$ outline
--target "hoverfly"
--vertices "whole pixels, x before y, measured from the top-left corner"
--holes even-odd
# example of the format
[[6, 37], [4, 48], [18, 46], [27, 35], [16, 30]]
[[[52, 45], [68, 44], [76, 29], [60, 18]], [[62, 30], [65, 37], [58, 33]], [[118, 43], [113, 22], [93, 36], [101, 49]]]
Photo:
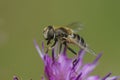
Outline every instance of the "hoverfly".
[[43, 35], [45, 39], [46, 41], [47, 39], [47, 44], [48, 46], [51, 42], [52, 39], [54, 42], [51, 46], [50, 48], [53, 48], [56, 44], [58, 41], [60, 44], [60, 51], [62, 46], [62, 45], [66, 46], [68, 50], [70, 50], [72, 53], [77, 54], [73, 49], [68, 46], [68, 44], [74, 44], [78, 46], [78, 47], [83, 49], [87, 52], [95, 55], [95, 52], [91, 49], [89, 47], [85, 41], [80, 35], [75, 32], [77, 31], [74, 31], [71, 27], [70, 29], [71, 26], [75, 28], [77, 27], [77, 30], [81, 30], [82, 28], [81, 29], [81, 24], [75, 23], [71, 23], [73, 24], [70, 24], [66, 26], [61, 26], [55, 27], [50, 25], [50, 26], [45, 27], [43, 31]]

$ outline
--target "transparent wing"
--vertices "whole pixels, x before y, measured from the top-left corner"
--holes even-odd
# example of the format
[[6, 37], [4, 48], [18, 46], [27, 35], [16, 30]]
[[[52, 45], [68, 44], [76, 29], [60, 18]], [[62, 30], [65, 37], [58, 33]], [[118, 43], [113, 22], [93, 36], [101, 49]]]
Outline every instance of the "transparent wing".
[[95, 52], [94, 53], [93, 49], [91, 49], [88, 45], [87, 43], [85, 48], [84, 48], [86, 52], [87, 52], [95, 56], [97, 56]]
[[70, 28], [75, 32], [77, 32], [83, 29], [84, 26], [82, 26], [84, 25], [79, 22], [73, 22], [69, 24], [68, 23], [67, 27]]

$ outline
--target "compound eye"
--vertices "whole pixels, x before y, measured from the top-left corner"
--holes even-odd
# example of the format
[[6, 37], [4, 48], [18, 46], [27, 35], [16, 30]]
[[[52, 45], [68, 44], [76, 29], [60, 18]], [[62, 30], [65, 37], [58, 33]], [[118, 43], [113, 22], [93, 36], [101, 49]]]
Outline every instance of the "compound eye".
[[48, 36], [49, 38], [53, 38], [54, 36], [54, 29], [53, 28], [48, 31]]
[[44, 29], [43, 34], [45, 39], [48, 40], [49, 39], [53, 39], [54, 37], [54, 30], [53, 26], [49, 26], [45, 28]]
[[46, 40], [48, 37], [48, 27], [45, 27], [43, 31], [43, 35]]
[[45, 31], [43, 35], [46, 40], [48, 37], [48, 35]]

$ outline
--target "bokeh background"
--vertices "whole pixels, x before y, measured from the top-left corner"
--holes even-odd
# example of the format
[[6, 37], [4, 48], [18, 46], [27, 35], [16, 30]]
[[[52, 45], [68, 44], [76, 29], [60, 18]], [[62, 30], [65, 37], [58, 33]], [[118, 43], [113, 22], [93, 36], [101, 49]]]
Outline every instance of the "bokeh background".
[[[92, 74], [97, 74], [102, 76], [100, 77], [102, 77], [108, 73], [111, 72], [115, 75], [120, 75], [120, 43], [120, 1], [118, 0], [0, 0], [0, 80], [12, 80], [12, 77], [15, 75], [19, 76], [20, 79], [25, 80], [30, 80], [31, 78], [34, 80], [40, 80], [41, 76], [43, 76], [43, 63], [36, 50], [33, 43], [33, 41], [35, 38], [40, 46], [41, 46], [41, 41], [44, 41], [42, 34], [42, 31], [45, 26], [50, 25], [65, 25], [76, 21], [81, 23], [84, 25], [84, 29], [78, 33], [83, 36], [89, 45], [94, 49], [96, 53], [101, 53], [102, 51], [103, 55], [99, 62], [100, 63]], [[84, 57], [86, 62], [91, 62], [95, 57], [95, 56], [88, 54]]]

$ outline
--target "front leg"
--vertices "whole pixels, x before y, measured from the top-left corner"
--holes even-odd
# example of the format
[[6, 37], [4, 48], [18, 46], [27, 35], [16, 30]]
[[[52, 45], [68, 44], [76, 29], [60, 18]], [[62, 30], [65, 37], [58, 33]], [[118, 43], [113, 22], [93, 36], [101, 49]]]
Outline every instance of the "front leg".
[[[49, 53], [47, 52], [51, 49], [50, 48], [48, 45], [47, 48], [46, 52], [44, 53]], [[51, 44], [50, 43], [51, 39], [50, 38], [47, 42], [47, 45]]]
[[[58, 40], [56, 39], [54, 39], [54, 44], [53, 42], [52, 46], [48, 46], [46, 52], [46, 53], [54, 47]], [[49, 45], [51, 40], [48, 40], [47, 45]]]
[[51, 40], [50, 38], [47, 42], [47, 45], [49, 45]]
[[57, 39], [54, 39], [54, 42], [51, 47], [54, 47], [55, 45], [58, 41]]
[[44, 53], [48, 53], [48, 51], [52, 49], [52, 48], [48, 46], [46, 52]]

